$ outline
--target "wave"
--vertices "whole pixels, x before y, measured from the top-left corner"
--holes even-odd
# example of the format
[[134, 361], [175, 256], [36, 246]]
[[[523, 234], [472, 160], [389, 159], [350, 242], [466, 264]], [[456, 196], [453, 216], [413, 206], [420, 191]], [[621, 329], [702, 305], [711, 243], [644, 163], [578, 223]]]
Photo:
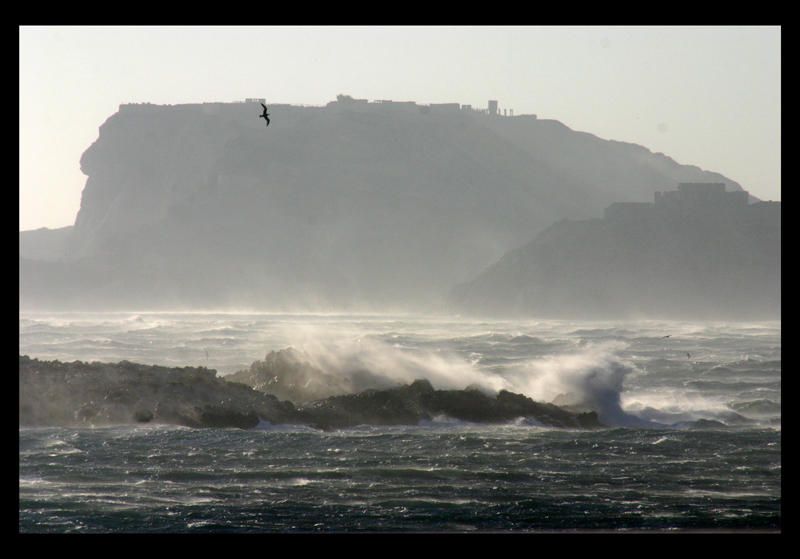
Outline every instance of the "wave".
[[[175, 365], [207, 364], [206, 345], [213, 366], [224, 373], [242, 369], [270, 348], [296, 347], [303, 360], [313, 364], [341, 394], [407, 384], [424, 377], [437, 389], [461, 390], [472, 385], [490, 394], [505, 390], [524, 394], [537, 401], [596, 410], [604, 423], [616, 426], [648, 426], [701, 420], [740, 421], [735, 414], [760, 424], [780, 419], [780, 324], [698, 324], [647, 321], [623, 328], [612, 323], [540, 322], [469, 322], [415, 319], [368, 321], [349, 315], [331, 319], [276, 315], [185, 314], [120, 312], [112, 313], [33, 314], [20, 317], [20, 352], [67, 361], [126, 360]], [[693, 362], [688, 364], [683, 348], [691, 352]]]
[[294, 433], [322, 433], [323, 431], [307, 425], [291, 424], [276, 424], [260, 419], [258, 424], [252, 429], [259, 431]]
[[[404, 347], [372, 338], [339, 338], [317, 332], [312, 336], [300, 341], [295, 356], [327, 375], [348, 381], [339, 384], [351, 392], [384, 387], [392, 383], [407, 384], [421, 378], [428, 380], [435, 388], [461, 390], [471, 386], [493, 395], [502, 390], [523, 394], [537, 401], [550, 402], [574, 411], [596, 411], [601, 422], [611, 427], [644, 428], [686, 428], [690, 426], [713, 427], [715, 422], [721, 425], [746, 425], [754, 422], [751, 418], [727, 407], [724, 402], [701, 398], [700, 404], [679, 410], [670, 407], [677, 399], [661, 400], [666, 409], [644, 406], [634, 401], [632, 406], [622, 405], [626, 377], [643, 373], [635, 365], [619, 356], [628, 346], [623, 342], [615, 341], [586, 344], [572, 352], [535, 359], [505, 360], [502, 367], [486, 367], [486, 362], [474, 359], [474, 353], [464, 356], [446, 352]], [[432, 424], [440, 424], [448, 419], [436, 418]]]
[[235, 337], [248, 336], [252, 334], [252, 331], [247, 330], [230, 326], [219, 326], [221, 327], [207, 328], [195, 331], [195, 335], [201, 336], [205, 335], [217, 337]]
[[727, 382], [715, 380], [689, 380], [684, 383], [687, 388], [691, 388], [707, 392], [718, 391], [729, 393], [733, 391], [738, 392], [742, 392], [756, 388], [764, 389], [781, 390], [781, 380], [766, 383], [758, 380], [748, 382], [742, 379], [735, 379]]
[[613, 341], [585, 345], [577, 352], [536, 359], [511, 368], [505, 375], [511, 382], [513, 388], [533, 398], [578, 410], [596, 411], [601, 422], [611, 427], [660, 428], [664, 426], [628, 412], [622, 406], [622, 395], [626, 377], [638, 371], [634, 364], [621, 359], [617, 354], [628, 347], [626, 343]]
[[781, 415], [781, 403], [768, 399], [757, 399], [730, 403], [729, 407], [735, 411], [748, 416], [757, 416], [755, 417]]
[[434, 428], [441, 427], [453, 428], [466, 427], [477, 425], [475, 423], [457, 419], [444, 415], [438, 415], [429, 420], [421, 420], [418, 425], [421, 427], [430, 427]]
[[504, 390], [525, 395], [539, 402], [553, 402], [560, 397], [567, 397], [573, 407], [597, 411], [600, 421], [608, 425], [643, 428], [663, 426], [626, 412], [621, 405], [624, 379], [636, 370], [632, 364], [622, 361], [617, 354], [628, 346], [622, 342], [589, 343], [568, 353], [508, 363], [502, 368], [486, 370], [479, 362], [446, 350], [400, 348], [377, 339], [364, 337], [341, 337], [317, 328], [306, 328], [293, 334], [297, 342], [293, 355], [299, 360], [331, 377], [331, 386], [348, 386], [350, 392], [360, 392], [367, 389], [384, 388], [389, 384], [409, 384], [418, 379], [426, 379], [437, 389], [462, 390], [470, 386], [491, 394]]

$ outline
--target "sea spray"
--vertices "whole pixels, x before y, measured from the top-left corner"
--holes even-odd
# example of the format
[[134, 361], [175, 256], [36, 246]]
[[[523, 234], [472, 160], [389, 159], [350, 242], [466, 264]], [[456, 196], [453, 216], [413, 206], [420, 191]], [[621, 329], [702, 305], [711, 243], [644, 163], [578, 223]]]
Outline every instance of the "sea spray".
[[[437, 417], [418, 426], [364, 426], [326, 431], [308, 427], [262, 424], [257, 429], [203, 429], [149, 424], [89, 428], [19, 427], [19, 532], [267, 532], [426, 531], [634, 530], [779, 530], [782, 524], [780, 402], [781, 323], [703, 325], [660, 321], [592, 324], [565, 321], [497, 322], [405, 317], [162, 314], [142, 313], [142, 318], [170, 320], [157, 330], [137, 330], [104, 314], [79, 322], [80, 316], [20, 316], [20, 353], [41, 359], [121, 361], [180, 366], [204, 365], [207, 346], [212, 366], [222, 375], [246, 368], [272, 350], [302, 348], [303, 336], [289, 332], [300, 322], [312, 322], [344, 339], [361, 337], [403, 345], [398, 350], [419, 356], [427, 351], [456, 364], [474, 362], [472, 369], [543, 402], [572, 388], [545, 382], [522, 389], [555, 363], [579, 376], [617, 361], [631, 369], [623, 378], [622, 410], [659, 421], [643, 408], [695, 415], [712, 407], [754, 416], [760, 423], [710, 427], [708, 422], [681, 430], [603, 429], [586, 431], [530, 425], [529, 421], [479, 425]], [[234, 344], [201, 332], [224, 324], [236, 328]], [[127, 344], [123, 347], [102, 348], [90, 340], [104, 336]], [[84, 452], [59, 454], [64, 444], [47, 445], [52, 438]], [[596, 342], [622, 340], [627, 346], [608, 346], [605, 356]], [[689, 384], [696, 380], [722, 380], [710, 393], [708, 385]], [[686, 350], [699, 357], [700, 364], [687, 361]], [[741, 361], [746, 354], [764, 361]]]
[[347, 378], [352, 393], [374, 388], [384, 388], [388, 384], [398, 385], [409, 384], [418, 379], [427, 379], [436, 389], [462, 389], [472, 385], [491, 392], [512, 388], [502, 376], [488, 374], [475, 364], [452, 352], [400, 347], [374, 338], [343, 332], [335, 332], [307, 326], [299, 329], [286, 336], [296, 341], [291, 344], [300, 357], [313, 367], [334, 378]]
[[620, 358], [618, 354], [627, 347], [627, 343], [612, 341], [585, 344], [578, 351], [525, 361], [509, 368], [505, 374], [511, 385], [511, 390], [517, 391], [536, 399], [579, 409], [596, 411], [601, 421], [609, 426], [642, 427], [656, 427], [660, 425], [640, 418], [625, 411], [621, 402], [625, 378], [636, 371], [635, 365]]
[[625, 377], [635, 371], [635, 366], [620, 359], [617, 354], [628, 346], [621, 342], [589, 343], [572, 352], [522, 362], [500, 373], [480, 368], [479, 361], [467, 359], [450, 351], [399, 347], [378, 339], [306, 326], [298, 329], [294, 333], [296, 356], [331, 379], [329, 385], [338, 387], [341, 394], [343, 385], [349, 387], [348, 393], [384, 387], [389, 383], [408, 384], [417, 379], [427, 379], [437, 389], [463, 389], [470, 386], [492, 394], [504, 390], [523, 394], [537, 401], [553, 402], [559, 398], [576, 407], [596, 411], [604, 423], [616, 426], [655, 427], [660, 425], [624, 412], [621, 401]]

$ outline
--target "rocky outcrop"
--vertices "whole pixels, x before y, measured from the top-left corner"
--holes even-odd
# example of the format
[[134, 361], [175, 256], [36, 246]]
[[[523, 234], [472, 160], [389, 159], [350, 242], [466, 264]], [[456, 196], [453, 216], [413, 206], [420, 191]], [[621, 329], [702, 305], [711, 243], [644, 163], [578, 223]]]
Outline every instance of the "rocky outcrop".
[[292, 347], [269, 352], [264, 360], [256, 361], [249, 368], [226, 376], [224, 380], [245, 384], [259, 391], [299, 404], [338, 395], [355, 393], [367, 388], [387, 388], [395, 384], [389, 381], [362, 369], [347, 371], [347, 374], [336, 374], [322, 369], [310, 363], [310, 357]]
[[228, 383], [217, 377], [215, 371], [202, 368], [171, 368], [142, 365], [123, 361], [118, 364], [46, 361], [19, 356], [19, 385], [20, 425], [104, 425], [154, 422], [199, 427], [231, 427], [250, 428], [256, 426], [260, 418], [275, 423], [290, 423], [300, 421], [294, 405], [236, 383]]
[[593, 428], [602, 426], [594, 412], [572, 413], [551, 404], [538, 403], [522, 395], [502, 391], [495, 397], [476, 390], [435, 390], [428, 380], [418, 380], [409, 385], [331, 397], [308, 403], [300, 407], [236, 382], [229, 382], [217, 377], [214, 371], [203, 368], [169, 368], [122, 362], [116, 364], [46, 361], [19, 356], [19, 421], [21, 426], [75, 426], [150, 423], [176, 424], [192, 427], [225, 427], [252, 428], [264, 421], [274, 424], [301, 424], [323, 429], [332, 429], [364, 425], [413, 425], [442, 416], [476, 423], [501, 423], [523, 418], [544, 425], [568, 428]]
[[258, 103], [174, 105], [124, 105], [100, 127], [99, 137], [80, 159], [87, 180], [75, 225], [67, 231], [22, 232], [21, 304], [25, 308], [229, 308], [233, 306], [290, 310], [426, 309], [440, 302], [454, 284], [469, 280], [513, 247], [521, 245], [558, 218], [588, 218], [615, 200], [644, 200], [682, 180], [721, 180], [740, 188], [720, 175], [680, 164], [637, 145], [611, 141], [570, 129], [555, 120], [491, 116], [466, 110], [424, 111], [412, 105], [334, 103], [325, 108], [270, 104], [272, 124], [264, 128]]
[[500, 423], [522, 418], [531, 419], [544, 425], [567, 428], [593, 428], [602, 426], [594, 412], [573, 414], [550, 404], [538, 403], [522, 395], [502, 391], [495, 397], [487, 395], [477, 390], [435, 390], [428, 380], [418, 380], [409, 385], [385, 390], [370, 390], [357, 394], [332, 397], [309, 405], [303, 409], [314, 425], [324, 428], [340, 428], [359, 424], [380, 425], [394, 425], [413, 424], [443, 416], [469, 422], [484, 423]]

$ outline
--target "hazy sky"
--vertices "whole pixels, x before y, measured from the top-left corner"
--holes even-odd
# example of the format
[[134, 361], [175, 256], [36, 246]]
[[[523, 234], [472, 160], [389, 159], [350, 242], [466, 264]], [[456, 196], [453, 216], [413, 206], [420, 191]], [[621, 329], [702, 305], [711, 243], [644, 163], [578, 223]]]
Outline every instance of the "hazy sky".
[[572, 128], [610, 139], [637, 143], [687, 164], [722, 173], [762, 199], [780, 200], [780, 27], [20, 27], [20, 229], [73, 225], [86, 178], [79, 169], [80, 155], [97, 139], [99, 126], [125, 102], [168, 104], [265, 97], [268, 102], [323, 105], [342, 92], [359, 98], [406, 100], [422, 103], [457, 102], [485, 108], [488, 99], [499, 99], [499, 106], [558, 120]]

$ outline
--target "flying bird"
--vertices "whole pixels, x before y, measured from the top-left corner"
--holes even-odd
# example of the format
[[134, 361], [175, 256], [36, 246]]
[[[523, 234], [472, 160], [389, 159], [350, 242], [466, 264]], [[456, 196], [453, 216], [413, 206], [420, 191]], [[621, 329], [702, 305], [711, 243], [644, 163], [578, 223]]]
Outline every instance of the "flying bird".
[[263, 108], [263, 113], [258, 117], [260, 118], [264, 118], [266, 122], [266, 126], [269, 126], [270, 122], [267, 106], [262, 103], [261, 104]]

